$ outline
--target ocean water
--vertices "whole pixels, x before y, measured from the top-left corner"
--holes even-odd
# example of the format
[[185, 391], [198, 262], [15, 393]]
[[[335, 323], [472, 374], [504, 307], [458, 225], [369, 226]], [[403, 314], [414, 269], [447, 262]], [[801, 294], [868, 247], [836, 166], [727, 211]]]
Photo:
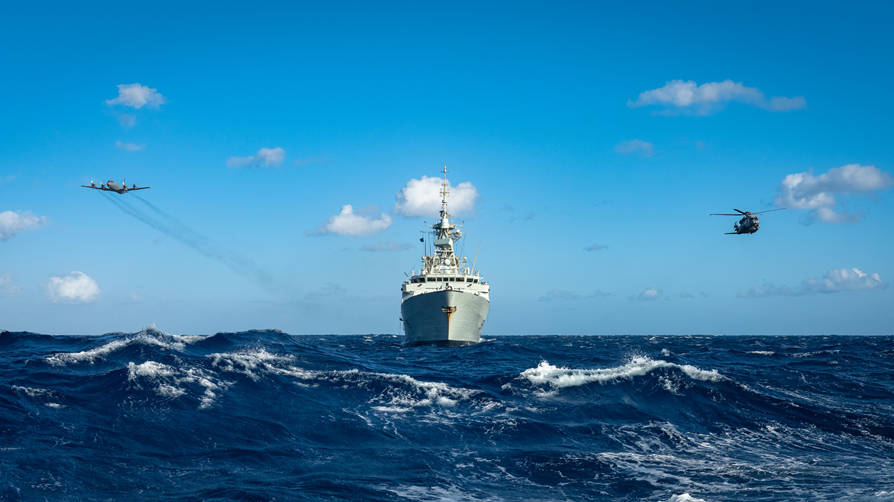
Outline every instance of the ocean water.
[[141, 332], [80, 337], [0, 332], [0, 500], [184, 500], [555, 501], [578, 500], [637, 501], [843, 500], [894, 501], [894, 336], [490, 336], [480, 345], [458, 348], [404, 347], [397, 336], [293, 336], [272, 330], [197, 336], [171, 335], [148, 327]]

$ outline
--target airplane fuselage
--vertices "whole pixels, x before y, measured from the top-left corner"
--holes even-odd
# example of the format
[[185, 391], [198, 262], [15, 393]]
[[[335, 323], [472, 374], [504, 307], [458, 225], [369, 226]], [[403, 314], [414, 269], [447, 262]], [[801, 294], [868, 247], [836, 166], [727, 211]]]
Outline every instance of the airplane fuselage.
[[118, 184], [112, 180], [110, 180], [106, 183], [107, 188], [120, 194], [124, 194], [128, 191], [127, 187]]

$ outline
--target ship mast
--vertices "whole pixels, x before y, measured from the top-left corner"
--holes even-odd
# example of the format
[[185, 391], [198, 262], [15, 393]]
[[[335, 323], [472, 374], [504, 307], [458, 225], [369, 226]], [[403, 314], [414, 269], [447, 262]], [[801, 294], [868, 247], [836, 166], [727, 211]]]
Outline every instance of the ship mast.
[[446, 177], [447, 170], [445, 165], [443, 171], [444, 176], [441, 186], [442, 205], [440, 213], [441, 218], [439, 222], [430, 226], [434, 231], [436, 238], [434, 242], [435, 250], [434, 256], [427, 256], [423, 258], [424, 269], [425, 273], [441, 273], [454, 274], [459, 272], [459, 266], [465, 263], [465, 258], [459, 259], [454, 253], [454, 243], [462, 237], [462, 232], [449, 220], [451, 216], [447, 210], [447, 199], [449, 195], [449, 184]]

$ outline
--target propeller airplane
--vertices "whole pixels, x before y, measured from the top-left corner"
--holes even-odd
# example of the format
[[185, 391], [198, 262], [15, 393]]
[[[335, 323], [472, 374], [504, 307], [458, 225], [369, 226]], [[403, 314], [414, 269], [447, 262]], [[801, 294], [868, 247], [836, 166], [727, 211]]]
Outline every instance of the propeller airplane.
[[110, 191], [122, 194], [132, 191], [152, 188], [150, 187], [137, 187], [135, 183], [130, 189], [126, 184], [126, 177], [125, 180], [121, 186], [112, 180], [110, 180], [105, 184], [100, 184], [100, 186], [96, 186], [94, 182], [91, 181], [91, 185], [81, 185], [82, 187], [106, 191]]

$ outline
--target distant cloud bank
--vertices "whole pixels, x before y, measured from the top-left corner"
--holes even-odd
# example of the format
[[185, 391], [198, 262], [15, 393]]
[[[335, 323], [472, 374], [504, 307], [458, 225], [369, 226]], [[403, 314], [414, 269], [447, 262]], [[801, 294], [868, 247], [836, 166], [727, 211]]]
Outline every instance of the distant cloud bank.
[[378, 209], [374, 206], [359, 211], [359, 214], [355, 214], [352, 205], [344, 205], [340, 213], [330, 218], [318, 228], [316, 233], [322, 235], [326, 234], [345, 235], [358, 237], [374, 235], [388, 228], [392, 225], [393, 221], [389, 215], [382, 213], [378, 219], [367, 218], [365, 215], [372, 213]]
[[52, 303], [80, 304], [87, 303], [91, 303], [97, 300], [101, 293], [97, 284], [94, 280], [85, 274], [79, 271], [75, 271], [63, 277], [51, 277], [48, 281], [43, 284], [45, 296]]
[[116, 141], [116, 148], [126, 151], [140, 151], [144, 149], [144, 145], [138, 145], [131, 143], [124, 143], [120, 141]]
[[231, 157], [227, 162], [227, 166], [233, 168], [248, 168], [275, 167], [280, 166], [285, 157], [285, 152], [283, 148], [277, 147], [272, 149], [262, 148], [254, 156], [242, 157]]
[[553, 289], [546, 292], [544, 296], [540, 297], [539, 301], [569, 300], [576, 300], [581, 299], [580, 295], [570, 291], [559, 290], [557, 289]]
[[539, 298], [539, 301], [544, 302], [559, 300], [579, 300], [583, 298], [588, 299], [609, 297], [614, 296], [612, 293], [604, 292], [600, 290], [596, 290], [593, 294], [584, 297], [572, 291], [567, 291], [555, 289], [552, 289]]
[[346, 293], [346, 289], [342, 286], [338, 284], [329, 282], [324, 287], [310, 292], [304, 297], [307, 299], [313, 300], [326, 297], [341, 296]]
[[863, 272], [856, 268], [849, 269], [836, 269], [828, 271], [821, 279], [813, 278], [805, 280], [798, 288], [790, 288], [786, 286], [777, 287], [772, 284], [768, 284], [763, 287], [755, 288], [736, 294], [741, 298], [754, 298], [780, 296], [800, 296], [823, 293], [824, 294], [883, 289], [887, 288], [888, 284], [882, 281], [878, 273], [869, 274]]
[[593, 244], [582, 249], [585, 251], [589, 252], [606, 250], [608, 247], [604, 245], [593, 243], [595, 244]]
[[773, 112], [784, 112], [806, 108], [806, 99], [800, 96], [791, 98], [775, 96], [769, 98], [758, 88], [745, 86], [741, 83], [727, 79], [721, 82], [709, 82], [698, 85], [695, 81], [674, 80], [667, 82], [663, 87], [642, 92], [636, 100], [628, 100], [627, 107], [634, 108], [654, 105], [663, 106], [665, 114], [682, 114], [709, 115], [724, 108], [730, 102], [739, 102], [758, 107]]
[[655, 288], [650, 288], [645, 290], [635, 297], [630, 297], [631, 300], [646, 301], [651, 301], [656, 300], [663, 297], [663, 292]]
[[44, 216], [38, 217], [29, 211], [21, 212], [5, 211], [0, 214], [0, 241], [9, 240], [22, 232], [35, 230], [48, 223], [48, 218]]
[[0, 275], [0, 297], [11, 297], [19, 295], [21, 293], [22, 289], [14, 283], [10, 271]]
[[851, 164], [831, 169], [826, 173], [814, 177], [812, 171], [787, 175], [778, 187], [778, 193], [774, 200], [777, 207], [809, 210], [807, 222], [818, 221], [833, 224], [855, 223], [862, 219], [863, 212], [849, 213], [843, 210], [836, 210], [838, 203], [835, 196], [851, 194], [861, 196], [870, 196], [874, 192], [887, 189], [894, 185], [894, 176], [873, 166], [862, 166], [858, 164]]
[[628, 155], [637, 154], [642, 157], [651, 157], [653, 153], [654, 148], [652, 144], [638, 139], [622, 142], [614, 148], [616, 152], [622, 155]]
[[[161, 105], [167, 102], [165, 97], [152, 88], [135, 83], [133, 84], [121, 84], [117, 86], [119, 95], [116, 98], [103, 101], [110, 106], [118, 105], [129, 106], [139, 110], [144, 106], [157, 109]], [[128, 126], [122, 121], [122, 125]]]
[[[395, 214], [406, 217], [420, 217], [424, 216], [437, 217], [439, 213], [442, 199], [440, 194], [442, 178], [422, 176], [420, 180], [412, 179], [402, 188], [397, 192], [395, 205], [392, 211]], [[472, 212], [479, 195], [477, 189], [469, 182], [464, 182], [454, 187], [449, 187], [448, 205], [450, 214], [456, 214]]]

